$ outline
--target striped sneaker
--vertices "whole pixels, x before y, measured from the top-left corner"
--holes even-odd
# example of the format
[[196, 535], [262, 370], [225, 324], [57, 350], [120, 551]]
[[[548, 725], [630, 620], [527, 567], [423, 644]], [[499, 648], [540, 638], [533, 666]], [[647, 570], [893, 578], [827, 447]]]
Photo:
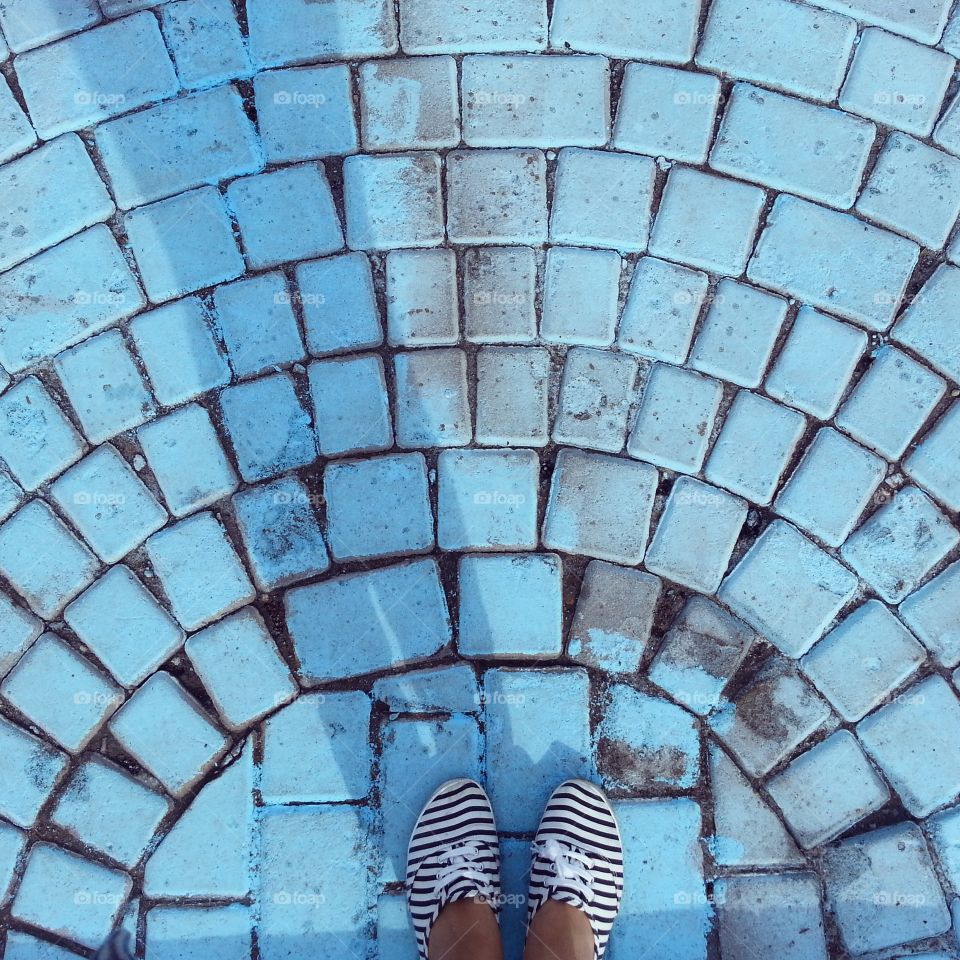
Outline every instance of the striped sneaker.
[[406, 882], [409, 909], [415, 930], [420, 960], [428, 960], [428, 944], [431, 931], [441, 911], [447, 904], [470, 898], [482, 898], [498, 913], [500, 904], [500, 852], [494, 815], [489, 799], [480, 785], [469, 779], [456, 779], [443, 784], [427, 802], [414, 828], [408, 851]]
[[537, 910], [550, 899], [573, 905], [583, 911], [589, 919], [594, 935], [596, 959], [602, 960], [613, 923], [618, 913], [623, 890], [623, 855], [621, 838], [615, 814], [603, 791], [591, 782], [577, 779], [565, 782], [555, 790], [547, 804], [533, 844], [527, 923], [528, 933]]

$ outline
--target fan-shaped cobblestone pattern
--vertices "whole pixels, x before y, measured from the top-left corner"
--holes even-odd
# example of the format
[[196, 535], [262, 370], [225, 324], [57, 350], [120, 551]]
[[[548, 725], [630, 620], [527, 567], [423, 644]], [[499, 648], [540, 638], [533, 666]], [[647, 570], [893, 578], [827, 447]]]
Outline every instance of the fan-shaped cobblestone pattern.
[[324, 0], [0, 0], [0, 374], [0, 927], [8, 960], [84, 957], [121, 921], [145, 958], [413, 958], [400, 884], [406, 834], [423, 800], [442, 778], [469, 773], [486, 780], [504, 829], [506, 939], [519, 956], [528, 837], [549, 787], [566, 775], [598, 776], [616, 798], [627, 846], [628, 891], [611, 946], [616, 960], [956, 958], [960, 908], [960, 532], [960, 237], [960, 109], [954, 99], [960, 23], [948, 0], [596, 0]]

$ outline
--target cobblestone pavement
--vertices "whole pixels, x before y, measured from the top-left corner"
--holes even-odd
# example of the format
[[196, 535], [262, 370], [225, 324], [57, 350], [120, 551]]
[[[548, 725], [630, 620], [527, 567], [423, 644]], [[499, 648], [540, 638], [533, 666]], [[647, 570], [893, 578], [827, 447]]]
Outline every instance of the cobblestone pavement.
[[406, 837], [424, 798], [447, 776], [471, 774], [487, 783], [504, 832], [506, 939], [518, 958], [528, 840], [550, 787], [569, 775], [597, 777], [615, 797], [627, 845], [627, 893], [610, 951], [615, 960], [805, 960], [960, 956], [960, 449], [960, 101], [954, 98], [960, 15], [936, 0], [504, 0], [0, 0], [0, 461], [0, 941], [9, 960], [87, 957], [116, 922], [128, 925], [147, 960], [411, 960], [415, 954], [400, 888]]

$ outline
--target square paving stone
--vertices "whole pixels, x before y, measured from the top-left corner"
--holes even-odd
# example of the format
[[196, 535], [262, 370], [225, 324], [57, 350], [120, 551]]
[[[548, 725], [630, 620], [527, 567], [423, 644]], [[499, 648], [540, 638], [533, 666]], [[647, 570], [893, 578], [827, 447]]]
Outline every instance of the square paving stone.
[[309, 368], [309, 381], [314, 413], [314, 423], [320, 453], [327, 457], [385, 450], [393, 446], [393, 431], [383, 361], [380, 356], [374, 354], [342, 360], [331, 359], [314, 362]]
[[943, 248], [960, 213], [960, 159], [930, 147], [908, 136], [895, 133], [890, 135], [856, 205], [858, 211], [873, 221], [905, 235], [935, 251]]
[[772, 355], [787, 312], [786, 301], [745, 284], [723, 279], [716, 287], [706, 318], [697, 338], [690, 361], [692, 367], [702, 372], [745, 387], [758, 387]]
[[277, 374], [254, 381], [225, 388], [219, 398], [225, 426], [236, 457], [241, 478], [250, 484], [315, 462], [317, 453], [316, 440], [309, 414], [297, 394], [293, 378], [288, 374]]
[[8, 518], [22, 502], [24, 493], [16, 481], [4, 471], [0, 470], [0, 521]]
[[531, 343], [537, 336], [535, 302], [537, 279], [537, 255], [532, 249], [524, 247], [484, 247], [470, 250], [465, 254], [463, 275], [464, 323], [466, 340], [477, 343]]
[[821, 308], [872, 330], [886, 330], [892, 322], [918, 260], [919, 246], [914, 242], [870, 225], [851, 215], [828, 209], [793, 196], [782, 194], [775, 200], [747, 270], [748, 279], [810, 305]]
[[109, 331], [92, 338], [58, 356], [54, 362], [54, 368], [87, 437], [95, 445], [121, 432], [135, 427], [156, 415], [156, 406], [119, 332]]
[[883, 806], [889, 798], [889, 791], [867, 759], [853, 735], [845, 730], [840, 730], [799, 757], [768, 783], [767, 787], [802, 846], [808, 849], [828, 842]]
[[440, 157], [431, 153], [418, 153], [404, 156], [353, 156], [344, 161], [343, 170], [347, 244], [353, 250], [370, 250], [436, 246], [444, 240], [443, 203], [440, 184]]
[[294, 477], [287, 478], [242, 491], [233, 497], [234, 513], [254, 580], [259, 590], [266, 592], [325, 572], [329, 567], [329, 556], [314, 508], [315, 499], [305, 485]]
[[74, 536], [45, 503], [34, 499], [20, 509], [0, 527], [0, 571], [3, 575], [37, 615], [47, 620], [55, 619], [66, 604], [92, 582], [101, 566], [96, 558], [78, 538]]
[[606, 789], [629, 795], [641, 795], [655, 789], [678, 790], [692, 789], [700, 778], [700, 738], [698, 725], [689, 713], [673, 703], [652, 697], [624, 684], [617, 684], [610, 689], [610, 701], [594, 734], [600, 772]]
[[453, 665], [419, 670], [401, 674], [388, 675], [376, 681], [373, 686], [373, 698], [388, 705], [391, 715], [416, 713], [431, 714], [448, 710], [454, 713], [469, 713], [478, 711], [481, 703], [476, 675], [472, 667], [464, 662]]
[[639, 59], [685, 64], [692, 56], [696, 42], [700, 6], [699, 2], [688, 3], [682, 0], [611, 0], [591, 12], [591, 17], [584, 17], [582, 9], [575, 0], [558, 0], [553, 9], [550, 34], [551, 48], [603, 53], [619, 59]]
[[223, 526], [211, 512], [194, 515], [153, 535], [146, 543], [146, 554], [170, 602], [173, 614], [186, 630], [195, 630], [237, 609], [254, 599], [255, 591]]
[[960, 734], [960, 702], [945, 680], [935, 675], [911, 687], [857, 725], [857, 735], [866, 750], [881, 768], [910, 814], [923, 818], [960, 794], [960, 756], [957, 745]]
[[857, 954], [883, 949], [946, 932], [950, 927], [950, 917], [927, 846], [919, 827], [906, 823], [871, 832], [844, 841], [824, 851], [822, 860], [828, 901], [835, 916], [843, 943], [851, 952]]
[[[229, 367], [214, 338], [199, 298], [186, 298], [137, 316], [131, 323], [129, 329], [157, 400], [167, 406], [176, 406], [229, 381], [230, 377]], [[190, 357], [190, 363], [183, 363], [184, 357]]]
[[443, 149], [457, 146], [460, 141], [460, 106], [458, 92], [457, 63], [452, 57], [407, 57], [362, 64], [359, 72], [360, 94], [360, 120], [363, 143], [366, 150]]
[[415, 453], [378, 457], [360, 461], [329, 463], [324, 472], [324, 489], [327, 507], [328, 535], [331, 553], [339, 561], [427, 552], [434, 547], [434, 522], [429, 497], [426, 464], [423, 455]]
[[[27, 834], [10, 824], [3, 822], [0, 826], [0, 898], [5, 900], [14, 877], [19, 859], [26, 845]], [[8, 940], [6, 951], [10, 952], [10, 945]]]
[[368, 945], [368, 932], [373, 923], [368, 871], [357, 866], [374, 862], [370, 812], [347, 804], [316, 807], [288, 807], [268, 811], [263, 817], [261, 830], [262, 844], [258, 939], [263, 960], [284, 960], [290, 956], [292, 939], [303, 956], [321, 956], [325, 953], [361, 955]]
[[29, 149], [37, 143], [37, 136], [25, 113], [11, 91], [6, 80], [0, 87], [0, 128], [2, 139], [2, 148], [0, 148], [0, 158], [5, 163]]
[[207, 87], [230, 79], [249, 76], [253, 71], [232, 3], [228, 0], [188, 0], [184, 3], [165, 6], [161, 13], [162, 26], [181, 80], [188, 87]]
[[943, 379], [892, 345], [886, 345], [877, 350], [871, 364], [837, 414], [836, 421], [838, 427], [893, 462], [900, 458], [946, 392], [946, 385]]
[[698, 472], [702, 465], [723, 393], [721, 383], [692, 372], [662, 363], [655, 363], [643, 389], [640, 406], [627, 446], [629, 455], [668, 469], [684, 472]]
[[926, 658], [926, 651], [891, 612], [879, 600], [869, 600], [848, 616], [809, 652], [801, 660], [802, 670], [846, 721], [855, 722], [886, 700], [893, 690], [909, 678]]
[[0, 718], [0, 745], [3, 749], [4, 762], [7, 773], [0, 788], [0, 811], [8, 819], [19, 826], [28, 829], [34, 825], [40, 810], [52, 792], [69, 764], [68, 756], [3, 718]]
[[[429, 558], [329, 580], [288, 591], [284, 598], [287, 625], [300, 665], [300, 679], [307, 684], [370, 673], [431, 656], [451, 642], [451, 625], [436, 563]], [[330, 644], [330, 636], [351, 636], [351, 645]]]
[[617, 344], [621, 350], [676, 364], [682, 364], [687, 358], [696, 323], [707, 294], [709, 280], [706, 274], [650, 257], [644, 257], [638, 262], [633, 274], [617, 337]]
[[714, 835], [706, 838], [707, 846], [717, 865], [727, 867], [767, 867], [802, 866], [806, 861], [779, 818], [719, 746], [711, 745], [709, 749], [710, 767], [710, 779], [714, 805]]
[[[174, 797], [182, 796], [203, 777], [228, 746], [228, 742], [199, 705], [169, 673], [159, 672], [149, 678], [110, 721], [109, 729], [124, 748], [155, 776]], [[168, 749], [172, 741], [178, 745], [175, 751]]]
[[64, 619], [82, 641], [121, 684], [127, 687], [135, 686], [152, 673], [179, 649], [184, 639], [184, 633], [172, 618], [127, 567], [117, 565], [108, 570], [99, 580], [68, 606], [64, 613]]
[[754, 627], [787, 656], [800, 657], [818, 640], [837, 614], [854, 596], [858, 588], [857, 578], [836, 561], [784, 521], [776, 520], [769, 526], [724, 581], [719, 596], [731, 609]]
[[227, 189], [227, 198], [238, 223], [248, 264], [253, 269], [267, 268], [284, 262], [301, 260], [335, 252], [344, 247], [343, 234], [328, 181], [322, 166], [318, 164], [304, 164], [234, 181]]
[[480, 445], [506, 447], [525, 446], [542, 448], [548, 441], [548, 397], [551, 362], [548, 350], [532, 347], [486, 347], [477, 353], [476, 416], [476, 440]]
[[364, 253], [350, 253], [297, 266], [296, 270], [308, 349], [315, 356], [365, 349], [379, 345], [384, 340], [369, 260]]
[[546, 186], [546, 162], [543, 152], [536, 150], [475, 150], [451, 152], [446, 159], [447, 211], [447, 232], [450, 242], [457, 244], [515, 244], [540, 245], [546, 241], [548, 224]]
[[951, 668], [960, 663], [960, 588], [960, 563], [954, 563], [906, 599], [899, 608], [900, 615], [942, 665]]
[[393, 802], [383, 807], [383, 857], [380, 880], [386, 883], [397, 882], [405, 877], [408, 844], [418, 814], [434, 791], [449, 779], [464, 777], [480, 779], [482, 740], [476, 718], [454, 714], [450, 717], [423, 719], [402, 718], [388, 720], [383, 729], [383, 754], [380, 766], [379, 786], [382, 795], [391, 797]]
[[31, 492], [82, 457], [85, 447], [83, 439], [38, 379], [31, 376], [23, 380], [0, 397], [0, 455], [21, 486]]
[[[886, 475], [887, 465], [883, 460], [854, 443], [832, 428], [824, 427], [819, 431], [774, 504], [777, 512], [811, 533], [829, 546], [839, 547], [852, 531]], [[830, 489], [830, 497], [823, 496], [826, 489]]]
[[589, 723], [589, 682], [585, 670], [510, 670], [498, 668], [486, 671], [483, 682], [484, 712], [487, 737], [487, 789], [495, 808], [499, 811], [499, 828], [509, 832], [525, 832], [534, 830], [542, 808], [557, 785], [568, 778], [591, 777], [593, 767]]
[[442, 0], [401, 0], [401, 41], [404, 51], [417, 54], [504, 51], [537, 51], [546, 47], [547, 31], [547, 7], [544, 0], [472, 0], [453, 6]]
[[395, 428], [397, 445], [402, 448], [421, 448], [463, 446], [470, 442], [472, 429], [468, 397], [466, 353], [456, 349], [432, 349], [396, 354], [394, 358], [396, 401]]
[[930, 818], [926, 825], [934, 849], [949, 883], [955, 891], [960, 885], [960, 808], [953, 806]]
[[715, 76], [646, 63], [628, 63], [624, 72], [623, 87], [618, 107], [612, 145], [618, 149], [698, 164], [706, 160], [721, 96], [720, 82]]
[[747, 516], [747, 505], [738, 498], [693, 478], [682, 476], [675, 482], [646, 555], [645, 565], [651, 572], [704, 594], [713, 594], [720, 585]]
[[586, 348], [573, 348], [567, 352], [553, 432], [553, 438], [557, 443], [615, 453], [623, 449], [626, 436], [628, 416], [635, 397], [638, 366], [636, 359], [628, 355]]
[[941, 264], [908, 306], [892, 331], [892, 339], [912, 349], [938, 371], [955, 380], [960, 379], [960, 347], [953, 331], [953, 312], [960, 285], [960, 270], [948, 264]]
[[548, 342], [556, 344], [579, 344], [601, 347], [613, 344], [617, 319], [622, 261], [617, 252], [555, 247], [547, 252], [541, 327], [541, 337]]
[[509, 554], [501, 556], [466, 556], [461, 559], [459, 569], [459, 652], [465, 657], [521, 657], [550, 658], [560, 656], [563, 636], [562, 585], [562, 563], [556, 555]]
[[240, 730], [293, 698], [299, 690], [260, 614], [248, 608], [204, 629], [187, 640], [184, 649], [226, 727], [232, 730]]
[[47, 633], [34, 643], [0, 685], [0, 695], [69, 752], [77, 753], [87, 744], [109, 715], [122, 703], [123, 693], [105, 674], [52, 633]]
[[223, 960], [245, 955], [251, 950], [253, 922], [247, 904], [231, 904], [211, 907], [153, 906], [146, 915], [146, 957], [150, 960]]
[[537, 546], [538, 491], [541, 461], [535, 452], [526, 450], [476, 450], [464, 451], [444, 450], [438, 457], [438, 544], [444, 550], [474, 550], [533, 549]]
[[958, 98], [954, 95], [949, 106], [944, 112], [933, 133], [933, 139], [938, 145], [956, 155], [960, 152], [960, 105], [958, 105]]
[[171, 802], [162, 795], [146, 787], [111, 763], [94, 756], [77, 769], [65, 792], [60, 797], [51, 815], [52, 822], [66, 829], [79, 840], [106, 854], [130, 869], [136, 865], [150, 843], [161, 821], [171, 810]]
[[264, 744], [260, 787], [265, 803], [322, 802], [363, 799], [370, 792], [372, 755], [370, 740], [371, 700], [364, 692], [353, 692], [327, 694], [306, 694], [264, 723]]
[[0, 593], [0, 676], [5, 675], [31, 643], [39, 636], [43, 628], [42, 622], [22, 607], [15, 604], [6, 593]]
[[725, 960], [753, 960], [757, 957], [789, 957], [793, 960], [827, 960], [828, 956], [824, 930], [819, 879], [812, 873], [789, 873], [780, 875], [749, 874], [722, 878], [713, 886], [717, 907], [720, 943]]
[[646, 548], [651, 514], [658, 481], [658, 471], [650, 465], [610, 456], [564, 449], [557, 455], [544, 522], [542, 539], [544, 546], [562, 553], [579, 554], [631, 565], [641, 563]]
[[623, 153], [567, 147], [559, 152], [550, 223], [550, 239], [553, 243], [597, 247], [608, 247], [624, 252], [645, 251], [648, 241], [656, 166], [651, 159]]
[[[743, 273], [752, 250], [765, 195], [763, 190], [739, 182], [709, 175], [690, 168], [674, 167], [670, 172], [654, 226], [649, 247], [651, 254], [715, 273], [737, 276]], [[708, 222], [704, 222], [703, 212], [706, 208], [712, 211]]]
[[504, 56], [483, 55], [464, 57], [461, 67], [464, 143], [472, 147], [508, 147], [603, 146], [610, 136], [610, 67], [607, 58], [595, 56], [571, 56], [561, 59], [551, 56]]
[[112, 446], [106, 444], [94, 450], [51, 485], [51, 494], [63, 512], [104, 562], [115, 563], [164, 525], [169, 516], [133, 470]]
[[765, 3], [754, 0], [718, 0], [711, 5], [702, 41], [696, 55], [697, 64], [712, 70], [797, 94], [807, 99], [833, 101], [843, 81], [857, 32], [857, 24], [847, 17], [781, 0]]
[[957, 462], [957, 452], [960, 441], [960, 404], [954, 403], [926, 436], [906, 462], [905, 469], [908, 474], [945, 504], [950, 510], [960, 510], [960, 473]]
[[574, 661], [614, 674], [634, 673], [638, 670], [653, 630], [655, 613], [662, 586], [659, 578], [638, 570], [621, 567], [594, 559], [587, 565], [578, 597], [567, 651]]
[[916, 487], [904, 487], [892, 500], [879, 510], [847, 541], [841, 552], [844, 559], [889, 603], [900, 603], [923, 579], [960, 541], [960, 536], [943, 513]]
[[38, 6], [34, 0], [12, 0], [0, 13], [0, 20], [5, 38], [13, 51], [20, 52], [55, 40], [90, 26], [100, 20], [101, 15], [94, 0], [48, 3]]
[[[124, 216], [124, 228], [142, 277], [145, 291], [152, 302], [161, 303], [240, 276], [244, 271], [243, 259], [238, 249], [225, 201], [214, 187], [204, 187], [134, 210]], [[184, 222], [191, 224], [189, 233], [183, 229]]]
[[839, 106], [845, 110], [863, 115], [893, 128], [924, 136], [931, 134], [955, 66], [955, 60], [946, 54], [876, 28], [868, 28], [862, 33], [845, 83], [839, 96]]
[[812, 734], [834, 724], [828, 705], [805, 685], [793, 662], [774, 655], [734, 698], [711, 716], [709, 723], [714, 733], [734, 755], [748, 775], [755, 778], [764, 776]]
[[171, 513], [179, 517], [209, 505], [232, 493], [238, 486], [238, 479], [226, 456], [223, 446], [207, 410], [196, 404], [190, 404], [141, 427], [137, 434], [142, 449]]
[[242, 280], [217, 288], [214, 297], [218, 326], [224, 342], [231, 365], [238, 377], [246, 377], [272, 371], [276, 366], [294, 363], [304, 358], [304, 347], [291, 304], [292, 298], [282, 273], [272, 273]]
[[649, 678], [685, 707], [704, 717], [720, 703], [722, 692], [744, 661], [757, 635], [748, 626], [728, 613], [713, 600], [699, 595], [688, 599], [663, 639], [649, 670]]
[[772, 397], [822, 420], [827, 420], [833, 415], [868, 344], [867, 336], [863, 332], [806, 307], [801, 307], [787, 340], [765, 382], [765, 390]]
[[388, 343], [392, 346], [432, 346], [455, 345], [459, 340], [459, 313], [457, 285], [457, 264], [454, 252], [450, 249], [393, 251], [386, 255], [386, 294]]
[[276, 164], [355, 153], [359, 145], [353, 106], [351, 78], [348, 65], [330, 65], [271, 71], [257, 74], [253, 81], [259, 128], [268, 162]]
[[89, 948], [96, 949], [107, 937], [131, 891], [132, 883], [127, 873], [105, 867], [44, 841], [35, 845], [31, 850], [24, 875], [12, 908], [12, 915], [17, 919], [59, 936], [64, 936]]

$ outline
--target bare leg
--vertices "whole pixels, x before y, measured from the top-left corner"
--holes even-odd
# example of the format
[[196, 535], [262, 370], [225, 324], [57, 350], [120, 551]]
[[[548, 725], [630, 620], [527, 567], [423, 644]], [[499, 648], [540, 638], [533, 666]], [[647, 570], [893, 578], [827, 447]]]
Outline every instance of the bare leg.
[[479, 899], [466, 899], [447, 905], [440, 914], [431, 932], [429, 942], [429, 960], [504, 960], [499, 927], [494, 911], [486, 901]]
[[592, 927], [586, 915], [576, 907], [558, 901], [550, 900], [542, 905], [536, 913], [528, 933], [523, 960], [593, 960], [595, 947]]

